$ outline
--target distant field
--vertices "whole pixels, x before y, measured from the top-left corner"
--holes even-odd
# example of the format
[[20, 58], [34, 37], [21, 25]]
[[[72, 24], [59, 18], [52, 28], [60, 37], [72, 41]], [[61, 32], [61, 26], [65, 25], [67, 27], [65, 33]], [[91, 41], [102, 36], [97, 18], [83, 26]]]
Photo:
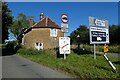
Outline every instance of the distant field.
[[[120, 53], [120, 45], [111, 45], [109, 46], [108, 44], [108, 47], [109, 51], [107, 52], [116, 53]], [[81, 44], [80, 47], [82, 50], [83, 48], [88, 51], [93, 51], [91, 52], [95, 51], [92, 49], [94, 48], [93, 45], [83, 44]], [[105, 45], [96, 45], [96, 49], [97, 53], [102, 52], [104, 51], [103, 46]], [[77, 48], [77, 45], [71, 45], [71, 49], [73, 49]]]
[[55, 51], [53, 50], [43, 50], [39, 51], [30, 49], [19, 49], [17, 53], [19, 55], [27, 58], [31, 60], [32, 61], [39, 63], [52, 68], [53, 69], [61, 70], [65, 72], [69, 73], [74, 76], [80, 78], [84, 79], [89, 78], [120, 78], [118, 71], [120, 66], [120, 60], [119, 62], [118, 58], [108, 56], [109, 58], [115, 66], [117, 68], [117, 72], [115, 73], [113, 72], [111, 67], [110, 67], [108, 63], [104, 58], [103, 56], [99, 55], [97, 55], [97, 59], [95, 60], [94, 61], [93, 54], [85, 54], [87, 53], [79, 54], [79, 55], [76, 53], [72, 51], [70, 55], [67, 55], [67, 59], [65, 61], [63, 58], [59, 58], [55, 57], [57, 56]]

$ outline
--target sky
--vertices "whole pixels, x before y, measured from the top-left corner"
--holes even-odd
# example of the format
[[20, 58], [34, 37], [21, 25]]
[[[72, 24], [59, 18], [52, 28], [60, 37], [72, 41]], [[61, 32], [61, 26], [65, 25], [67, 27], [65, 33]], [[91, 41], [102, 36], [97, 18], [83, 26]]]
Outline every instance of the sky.
[[62, 21], [61, 20], [61, 14], [67, 14], [69, 19], [68, 24], [69, 30], [68, 28], [68, 33], [65, 33], [66, 36], [69, 36], [71, 32], [75, 30], [81, 25], [86, 25], [89, 29], [89, 24], [88, 17], [90, 16], [101, 19], [105, 19], [109, 21], [109, 25], [116, 24], [118, 24], [118, 3], [116, 2], [8, 2], [8, 6], [12, 11], [12, 17], [13, 15], [15, 20], [16, 18], [19, 13], [23, 13], [27, 15], [28, 16], [34, 16], [34, 21], [37, 22], [39, 21], [39, 17], [40, 13], [44, 13], [44, 16], [48, 16], [49, 17], [60, 26], [61, 26]]

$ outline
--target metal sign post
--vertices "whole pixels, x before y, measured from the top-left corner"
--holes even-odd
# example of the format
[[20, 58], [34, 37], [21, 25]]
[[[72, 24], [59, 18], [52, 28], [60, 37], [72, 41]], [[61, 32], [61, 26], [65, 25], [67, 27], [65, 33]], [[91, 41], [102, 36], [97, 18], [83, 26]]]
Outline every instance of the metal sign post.
[[96, 45], [94, 43], [94, 59], [96, 59]]
[[64, 56], [64, 60], [66, 60], [66, 54], [70, 54], [70, 38], [69, 37], [65, 37], [65, 32], [68, 32], [68, 23], [67, 25], [68, 21], [68, 15], [66, 14], [62, 14], [61, 17], [62, 22], [61, 25], [61, 31], [64, 33], [64, 37], [59, 37], [59, 46], [60, 54], [63, 54]]
[[64, 60], [66, 60], [66, 53], [64, 53]]
[[[66, 53], [64, 53], [64, 60], [66, 60]], [[64, 33], [64, 38], [65, 36], [65, 31]]]
[[93, 44], [94, 46], [94, 59], [96, 59], [96, 48], [95, 44], [104, 44], [109, 43], [109, 25], [107, 24], [109, 24], [107, 20], [103, 19], [98, 19], [93, 17], [89, 17], [89, 25], [90, 29], [89, 27], [90, 40], [90, 44]]

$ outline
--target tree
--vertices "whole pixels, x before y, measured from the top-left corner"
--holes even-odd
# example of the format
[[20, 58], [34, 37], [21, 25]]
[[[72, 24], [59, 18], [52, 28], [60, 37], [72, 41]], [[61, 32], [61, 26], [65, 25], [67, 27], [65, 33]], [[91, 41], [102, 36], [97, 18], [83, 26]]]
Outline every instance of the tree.
[[88, 42], [89, 40], [89, 31], [85, 25], [81, 25], [81, 26], [78, 27], [80, 28], [77, 28], [78, 33], [80, 37], [79, 38], [80, 43], [90, 43]]
[[[82, 43], [89, 43], [89, 31], [85, 25], [80, 25], [79, 28], [78, 28], [70, 34], [71, 41], [74, 43], [79, 43], [77, 42]], [[79, 36], [79, 37], [76, 36], [80, 35]]]
[[115, 35], [117, 35], [116, 38], [118, 44], [120, 44], [120, 25], [118, 25], [118, 29], [117, 27]]
[[77, 30], [73, 31], [70, 35], [71, 41], [71, 45], [73, 43], [77, 43], [77, 35], [78, 35], [76, 31]]
[[[12, 33], [13, 33], [15, 38], [16, 38], [20, 43], [22, 39], [23, 29], [28, 28], [30, 27], [29, 20], [33, 18], [33, 16], [26, 16], [25, 14], [21, 13], [19, 13], [17, 17], [18, 18], [13, 21], [13, 25], [10, 26], [10, 29]], [[33, 22], [34, 24], [34, 21]]]
[[[74, 43], [78, 43], [76, 44], [81, 43], [88, 43], [89, 45], [89, 29], [86, 29], [88, 28], [84, 25], [80, 25], [82, 26], [78, 26], [80, 27], [78, 28], [70, 34], [71, 42]], [[120, 44], [120, 34], [119, 36], [120, 32], [120, 25], [113, 25], [109, 27], [109, 34], [110, 44]], [[77, 37], [78, 34], [80, 37]]]
[[8, 4], [6, 2], [2, 2], [2, 41], [4, 44], [5, 39], [8, 39], [8, 33], [9, 35], [8, 30], [8, 26], [10, 26], [12, 24], [13, 16], [11, 16], [11, 11], [8, 7]]
[[109, 32], [110, 34], [109, 33], [110, 39], [110, 44], [120, 44], [120, 34], [119, 36], [120, 32], [120, 25], [114, 25], [110, 26]]

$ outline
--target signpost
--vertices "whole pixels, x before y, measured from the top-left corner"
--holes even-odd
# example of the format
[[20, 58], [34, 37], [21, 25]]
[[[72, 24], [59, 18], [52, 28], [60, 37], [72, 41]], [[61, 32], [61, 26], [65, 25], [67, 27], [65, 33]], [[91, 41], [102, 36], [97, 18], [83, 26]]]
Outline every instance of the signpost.
[[60, 54], [64, 54], [64, 59], [66, 59], [66, 54], [70, 54], [70, 38], [68, 37], [59, 37], [59, 48]]
[[104, 57], [108, 62], [110, 66], [111, 66], [114, 71], [116, 71], [116, 69], [114, 65], [112, 63], [107, 57], [105, 53], [104, 55]]
[[68, 21], [68, 15], [66, 14], [62, 14], [61, 17], [61, 19], [63, 23], [61, 23], [61, 31], [65, 33], [66, 32], [68, 32], [68, 23], [67, 25]]
[[108, 44], [109, 42], [109, 28], [108, 21], [103, 19], [98, 19], [93, 17], [89, 17], [89, 23], [90, 29], [89, 27], [90, 40], [90, 44], [94, 44], [94, 59], [96, 59], [96, 49], [95, 44]]
[[66, 59], [66, 54], [70, 54], [70, 38], [69, 37], [65, 37], [65, 33], [68, 32], [68, 23], [67, 25], [68, 21], [68, 15], [66, 14], [62, 14], [61, 17], [62, 22], [61, 25], [61, 31], [64, 32], [64, 37], [59, 37], [59, 48], [60, 54], [64, 54], [64, 59]]
[[105, 44], [104, 49], [104, 54], [105, 52], [104, 56], [106, 60], [107, 60], [109, 64], [113, 69], [115, 72], [116, 70], [116, 68], [115, 67], [107, 57], [106, 54], [107, 51], [108, 53], [108, 47], [109, 46], [105, 45], [109, 43], [109, 28], [108, 21], [103, 19], [98, 19], [93, 17], [89, 17], [89, 22], [90, 30], [89, 28], [90, 38], [90, 44], [94, 44], [94, 59], [96, 59], [96, 51], [95, 44]]

